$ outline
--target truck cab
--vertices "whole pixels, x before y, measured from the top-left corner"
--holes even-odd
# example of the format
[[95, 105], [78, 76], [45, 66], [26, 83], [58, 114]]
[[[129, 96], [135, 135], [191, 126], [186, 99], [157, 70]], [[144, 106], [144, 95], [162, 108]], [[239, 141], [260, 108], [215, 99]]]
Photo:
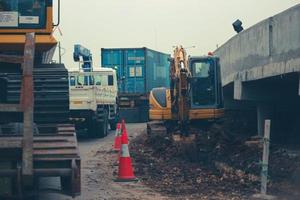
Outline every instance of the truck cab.
[[108, 124], [110, 124], [110, 128], [114, 130], [116, 129], [117, 117], [117, 79], [115, 70], [108, 68], [102, 68], [90, 72], [76, 71], [69, 71], [69, 79], [70, 109], [71, 121], [75, 122], [77, 129], [81, 130], [87, 127], [87, 131], [90, 136], [103, 137], [107, 135], [108, 131]]

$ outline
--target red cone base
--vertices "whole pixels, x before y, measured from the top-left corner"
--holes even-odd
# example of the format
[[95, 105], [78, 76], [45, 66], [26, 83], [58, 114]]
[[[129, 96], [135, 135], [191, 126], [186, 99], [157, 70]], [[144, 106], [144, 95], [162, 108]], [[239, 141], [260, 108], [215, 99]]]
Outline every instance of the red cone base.
[[127, 182], [138, 181], [138, 179], [134, 176], [131, 159], [129, 152], [128, 145], [128, 138], [126, 128], [122, 130], [121, 143], [121, 149], [119, 153], [120, 156], [119, 161], [118, 178], [114, 181], [119, 182]]
[[120, 157], [120, 163], [122, 163], [123, 164], [119, 165], [119, 173], [118, 178], [114, 181], [119, 182], [125, 182], [138, 181], [138, 179], [134, 176], [132, 168], [131, 159], [130, 157]]

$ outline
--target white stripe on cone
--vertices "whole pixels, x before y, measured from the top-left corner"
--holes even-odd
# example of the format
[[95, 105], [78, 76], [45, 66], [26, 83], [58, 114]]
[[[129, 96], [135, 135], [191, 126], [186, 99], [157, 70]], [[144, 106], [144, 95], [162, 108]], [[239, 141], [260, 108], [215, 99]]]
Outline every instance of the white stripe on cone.
[[128, 144], [122, 144], [121, 149], [121, 157], [130, 157], [128, 146]]
[[116, 137], [120, 135], [120, 127], [118, 130], [118, 127], [115, 133], [115, 135]]

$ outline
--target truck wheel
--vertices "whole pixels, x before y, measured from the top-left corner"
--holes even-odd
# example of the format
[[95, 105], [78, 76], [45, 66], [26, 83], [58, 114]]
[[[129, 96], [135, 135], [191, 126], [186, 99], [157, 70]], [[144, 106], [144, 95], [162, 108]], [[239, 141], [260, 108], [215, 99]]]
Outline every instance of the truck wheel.
[[60, 177], [62, 190], [68, 193], [69, 193], [71, 189], [70, 185], [71, 187], [71, 181], [69, 177]]
[[116, 130], [117, 122], [115, 120], [111, 120], [113, 121], [110, 121], [110, 129], [112, 130]]
[[87, 129], [88, 133], [87, 131], [89, 137], [94, 137], [96, 133], [97, 130], [96, 129], [97, 121], [96, 120], [92, 120], [88, 125], [88, 131]]
[[103, 138], [103, 137], [107, 136], [108, 132], [108, 115], [107, 110], [104, 110], [103, 113], [103, 121], [101, 122], [96, 121], [96, 126], [95, 137], [99, 138]]

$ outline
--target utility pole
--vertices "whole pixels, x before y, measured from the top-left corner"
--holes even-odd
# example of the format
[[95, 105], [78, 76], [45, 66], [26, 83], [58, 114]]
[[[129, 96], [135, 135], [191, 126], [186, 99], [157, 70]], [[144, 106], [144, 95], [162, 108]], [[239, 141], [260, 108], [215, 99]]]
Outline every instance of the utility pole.
[[267, 200], [271, 200], [276, 199], [276, 197], [271, 195], [267, 195], [267, 190], [268, 174], [269, 156], [270, 137], [271, 122], [272, 121], [268, 119], [266, 120], [265, 121], [264, 128], [263, 147], [262, 169], [261, 172], [261, 192], [262, 193], [253, 195], [254, 198]]

